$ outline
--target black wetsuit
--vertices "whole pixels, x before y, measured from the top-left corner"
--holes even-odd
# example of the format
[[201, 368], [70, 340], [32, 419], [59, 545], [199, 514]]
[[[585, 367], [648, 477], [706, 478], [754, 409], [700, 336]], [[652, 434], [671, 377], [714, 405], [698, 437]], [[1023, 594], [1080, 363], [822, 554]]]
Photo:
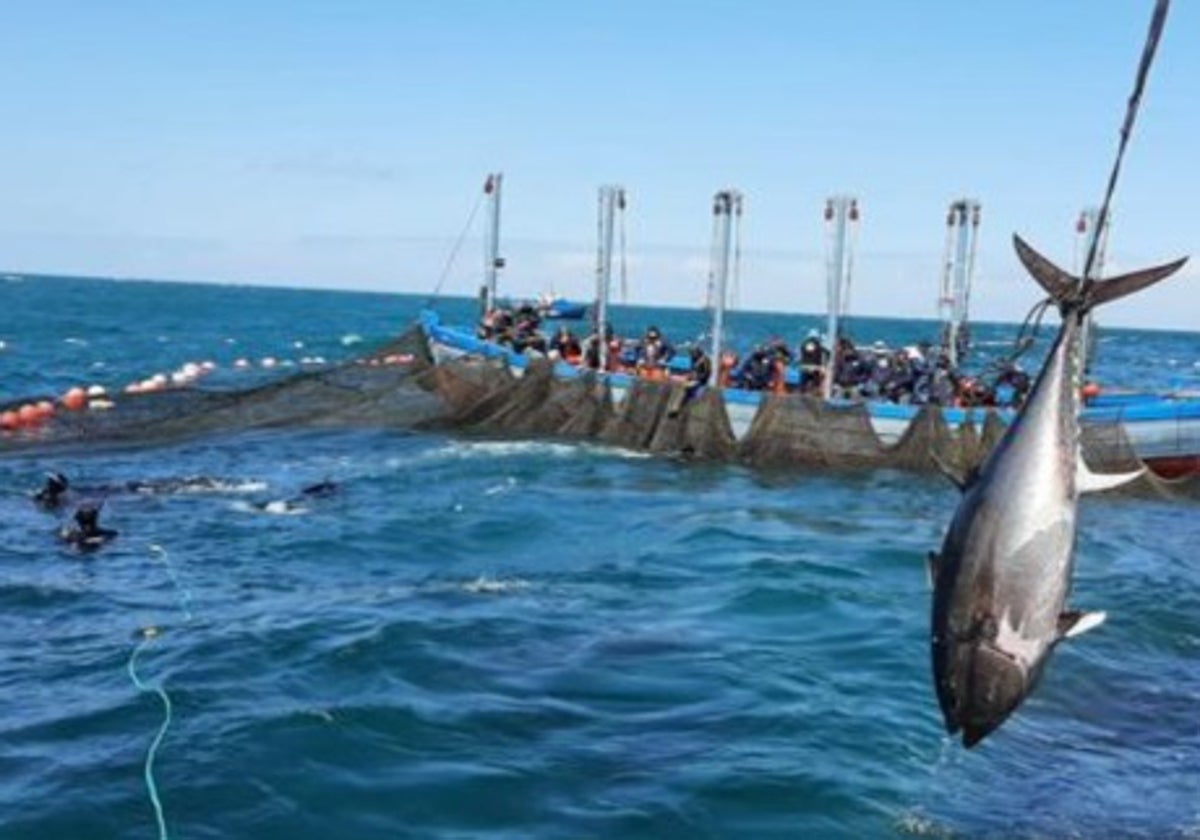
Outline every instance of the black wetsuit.
[[324, 498], [332, 496], [338, 492], [339, 488], [338, 484], [330, 480], [325, 480], [302, 488], [301, 495], [310, 498]]
[[35, 504], [47, 509], [54, 509], [60, 507], [70, 486], [67, 477], [61, 473], [55, 472], [47, 475], [46, 483], [33, 497]]
[[101, 527], [98, 522], [99, 508], [91, 505], [85, 505], [77, 509], [74, 516], [76, 527], [66, 527], [59, 533], [62, 541], [82, 551], [93, 550], [103, 545], [117, 536], [119, 532], [114, 529]]

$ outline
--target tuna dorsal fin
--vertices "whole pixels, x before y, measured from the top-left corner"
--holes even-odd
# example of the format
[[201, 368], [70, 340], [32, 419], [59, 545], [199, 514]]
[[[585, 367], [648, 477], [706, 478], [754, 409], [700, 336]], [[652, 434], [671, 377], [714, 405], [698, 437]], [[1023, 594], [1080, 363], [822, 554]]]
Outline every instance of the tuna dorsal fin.
[[1085, 612], [1081, 611], [1065, 611], [1059, 614], [1058, 623], [1059, 638], [1066, 639], [1078, 636], [1102, 624], [1106, 618], [1106, 613], [1102, 611]]
[[1143, 476], [1147, 472], [1145, 467], [1130, 473], [1095, 473], [1090, 470], [1081, 456], [1077, 461], [1076, 482], [1077, 492], [1081, 495], [1089, 493], [1102, 492], [1122, 486]]
[[930, 589], [934, 589], [941, 569], [941, 557], [939, 553], [935, 551], [929, 551], [927, 555], [926, 567]]

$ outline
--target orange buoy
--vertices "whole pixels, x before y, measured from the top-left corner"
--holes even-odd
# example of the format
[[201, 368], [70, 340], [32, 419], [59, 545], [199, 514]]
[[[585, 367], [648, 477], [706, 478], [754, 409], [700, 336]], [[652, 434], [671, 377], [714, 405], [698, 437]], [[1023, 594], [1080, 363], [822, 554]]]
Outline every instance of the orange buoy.
[[61, 397], [60, 401], [65, 408], [72, 411], [80, 410], [86, 407], [87, 403], [87, 395], [85, 389], [78, 387], [74, 387], [69, 390]]
[[1097, 397], [1101, 393], [1101, 389], [1098, 383], [1094, 382], [1087, 382], [1082, 387], [1081, 392], [1084, 399], [1091, 399]]
[[42, 419], [47, 419], [53, 416], [55, 412], [53, 403], [48, 400], [43, 400], [37, 403], [36, 407]]
[[35, 404], [26, 404], [21, 406], [17, 412], [19, 426], [30, 427], [37, 425], [42, 419], [40, 412]]
[[20, 424], [19, 418], [17, 412], [12, 410], [8, 410], [0, 414], [0, 430], [10, 431], [19, 428]]

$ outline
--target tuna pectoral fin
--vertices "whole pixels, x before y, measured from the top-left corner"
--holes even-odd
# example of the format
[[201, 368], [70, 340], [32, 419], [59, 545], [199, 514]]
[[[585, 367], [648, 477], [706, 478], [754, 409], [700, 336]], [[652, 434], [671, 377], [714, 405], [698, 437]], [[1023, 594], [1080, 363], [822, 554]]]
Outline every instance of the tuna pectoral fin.
[[1077, 462], [1076, 485], [1078, 494], [1101, 492], [1122, 486], [1143, 476], [1147, 472], [1145, 467], [1133, 472], [1125, 473], [1094, 473], [1089, 469], [1081, 457]]
[[1064, 611], [1058, 617], [1058, 629], [1059, 637], [1063, 639], [1076, 637], [1102, 624], [1106, 618], [1106, 613], [1102, 611], [1087, 612], [1075, 611]]

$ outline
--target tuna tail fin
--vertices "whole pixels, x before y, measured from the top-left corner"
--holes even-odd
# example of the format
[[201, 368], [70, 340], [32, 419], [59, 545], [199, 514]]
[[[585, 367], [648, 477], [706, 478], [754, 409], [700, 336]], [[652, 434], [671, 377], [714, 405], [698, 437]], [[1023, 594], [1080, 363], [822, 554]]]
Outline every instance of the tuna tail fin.
[[1030, 274], [1058, 305], [1061, 310], [1072, 309], [1084, 311], [1141, 290], [1172, 275], [1186, 263], [1186, 257], [1170, 263], [1107, 279], [1086, 281], [1061, 269], [1036, 251], [1017, 235], [1013, 235], [1014, 247], [1020, 260]]
[[1088, 309], [1139, 291], [1152, 285], [1172, 275], [1186, 263], [1188, 258], [1184, 257], [1173, 262], [1102, 280], [1094, 281], [1086, 296], [1085, 304]]

